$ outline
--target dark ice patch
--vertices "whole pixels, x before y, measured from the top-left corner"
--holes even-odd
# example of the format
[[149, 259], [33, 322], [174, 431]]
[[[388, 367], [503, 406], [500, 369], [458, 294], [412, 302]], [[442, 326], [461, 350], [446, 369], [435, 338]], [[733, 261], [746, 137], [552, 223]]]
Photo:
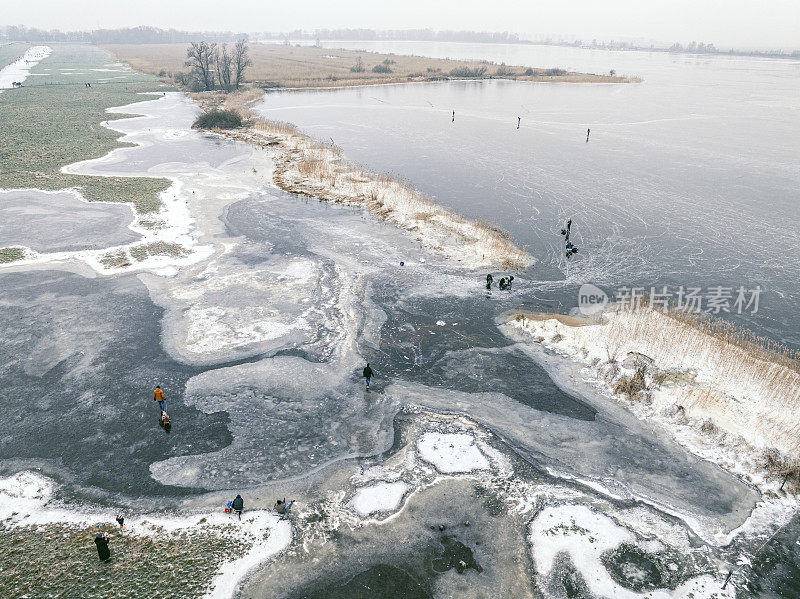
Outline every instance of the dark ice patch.
[[494, 323], [494, 308], [484, 302], [454, 298], [440, 299], [393, 300], [391, 289], [384, 289], [379, 295], [382, 307], [387, 313], [387, 322], [383, 325], [380, 351], [367, 356], [380, 381], [393, 376], [433, 387], [440, 387], [470, 393], [492, 392], [501, 393], [535, 409], [556, 413], [583, 420], [593, 420], [596, 410], [566, 393], [556, 386], [543, 368], [521, 352], [507, 349], [509, 342]]
[[418, 599], [432, 599], [433, 595], [427, 591], [407, 572], [399, 568], [385, 564], [378, 564], [358, 574], [344, 582], [325, 585], [310, 591], [301, 591], [290, 596], [290, 599], [387, 599], [391, 598]]
[[[146, 288], [134, 277], [88, 279], [72, 274], [51, 271], [0, 275], [0, 383], [3, 389], [0, 402], [4, 416], [0, 421], [0, 459], [45, 460], [66, 470], [70, 479], [79, 484], [131, 495], [184, 494], [191, 490], [166, 487], [152, 479], [148, 465], [167, 457], [220, 450], [231, 442], [225, 413], [207, 415], [182, 403], [184, 383], [198, 371], [175, 363], [163, 352], [160, 341], [161, 310], [151, 302]], [[151, 393], [157, 383], [166, 391], [168, 411], [172, 417], [171, 435], [165, 435], [159, 424], [160, 413]]]

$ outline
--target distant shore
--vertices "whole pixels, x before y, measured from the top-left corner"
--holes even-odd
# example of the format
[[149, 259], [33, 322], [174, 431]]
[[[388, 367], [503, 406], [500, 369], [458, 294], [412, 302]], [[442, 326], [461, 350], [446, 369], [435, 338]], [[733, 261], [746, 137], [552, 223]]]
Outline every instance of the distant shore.
[[[262, 89], [313, 88], [335, 88], [387, 84], [456, 80], [504, 79], [531, 82], [602, 83], [627, 83], [640, 81], [640, 79], [614, 75], [573, 72], [555, 67], [551, 68], [498, 64], [483, 60], [458, 60], [390, 54], [353, 50], [274, 44], [250, 44], [249, 53], [253, 63], [246, 71], [247, 83]], [[118, 61], [129, 63], [134, 70], [154, 75], [172, 84], [178, 84], [185, 69], [187, 44], [129, 44], [104, 46]]]

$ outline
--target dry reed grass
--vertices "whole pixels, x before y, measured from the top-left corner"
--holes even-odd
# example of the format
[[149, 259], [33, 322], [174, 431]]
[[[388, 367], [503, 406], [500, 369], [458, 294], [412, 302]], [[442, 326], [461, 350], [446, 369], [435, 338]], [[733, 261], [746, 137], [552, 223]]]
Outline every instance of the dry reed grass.
[[575, 326], [570, 316], [517, 313], [513, 322], [531, 333], [539, 343], [564, 336], [559, 347], [595, 367], [599, 381], [604, 381], [608, 389], [633, 401], [647, 399], [635, 409], [642, 418], [673, 416], [675, 424], [693, 423], [706, 437], [750, 455], [747, 461], [762, 454], [767, 477], [782, 477], [782, 484], [789, 482], [796, 492], [800, 492], [800, 364], [796, 352], [726, 321], [670, 309], [663, 311], [644, 302], [636, 308], [613, 304], [581, 326]]
[[640, 391], [646, 389], [645, 376], [645, 367], [638, 367], [633, 376], [621, 376], [617, 381], [613, 389], [613, 393], [626, 395], [630, 401], [638, 400]]
[[773, 477], [782, 479], [781, 489], [788, 481], [795, 492], [800, 491], [800, 457], [796, 456], [786, 456], [775, 450], [768, 450], [764, 452], [764, 464], [765, 468]]
[[[457, 60], [375, 53], [364, 51], [251, 43], [248, 48], [254, 64], [246, 71], [247, 80], [260, 87], [302, 88], [307, 87], [340, 87], [454, 79], [461, 77], [449, 73], [468, 72], [477, 73], [472, 78], [509, 78], [532, 81], [600, 82], [627, 82], [627, 78], [580, 73], [567, 73], [551, 76], [552, 69], [530, 69], [520, 66], [506, 66], [499, 71], [486, 61]], [[174, 82], [174, 75], [185, 70], [186, 44], [136, 44], [132, 45], [108, 45], [103, 47], [119, 60], [128, 63], [137, 71], [159, 76], [162, 71], [166, 71], [165, 79]], [[390, 73], [373, 72], [373, 68], [387, 60], [393, 61]], [[355, 73], [350, 70], [360, 57], [364, 68], [363, 72]], [[477, 75], [483, 67], [483, 74]]]
[[577, 344], [618, 347], [622, 352], [639, 352], [651, 357], [660, 368], [674, 368], [697, 372], [697, 384], [680, 386], [672, 392], [676, 402], [695, 414], [712, 418], [715, 424], [742, 437], [756, 448], [777, 447], [786, 455], [800, 455], [800, 366], [794, 353], [769, 340], [765, 340], [730, 323], [674, 311], [662, 312], [645, 305], [633, 310], [617, 310], [609, 314], [606, 326], [575, 328], [574, 337]]

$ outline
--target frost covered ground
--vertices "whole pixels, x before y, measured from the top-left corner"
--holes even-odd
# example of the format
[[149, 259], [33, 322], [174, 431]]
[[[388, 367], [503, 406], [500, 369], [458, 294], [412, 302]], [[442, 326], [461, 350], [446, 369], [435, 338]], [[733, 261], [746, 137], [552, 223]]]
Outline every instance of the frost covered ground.
[[[183, 96], [171, 93], [118, 111], [143, 115], [109, 124], [137, 145], [66, 168], [70, 172], [96, 175], [165, 177], [172, 181], [161, 213], [131, 226], [143, 239], [130, 241], [109, 235], [106, 247], [48, 252], [44, 244], [56, 242], [50, 225], [32, 233], [27, 247], [42, 249], [35, 257], [0, 267], [1, 380], [6, 418], [0, 424], [4, 521], [0, 541], [36, 549], [35, 567], [50, 568], [42, 525], [74, 526], [69, 558], [96, 567], [89, 529], [123, 509], [129, 517], [131, 536], [148, 534], [146, 520], [187, 541], [206, 592], [221, 597], [482, 597], [725, 597], [754, 595], [754, 578], [775, 576], [775, 568], [759, 562], [754, 550], [774, 531], [775, 519], [763, 509], [750, 515], [760, 496], [752, 486], [690, 452], [603, 395], [574, 368], [523, 341], [511, 341], [495, 322], [535, 292], [535, 282], [518, 275], [513, 293], [485, 292], [482, 273], [468, 272], [361, 209], [330, 205], [273, 188], [271, 151], [190, 130], [197, 108]], [[158, 426], [151, 394], [156, 383], [165, 389], [173, 424], [168, 434]], [[236, 492], [246, 499], [242, 525], [221, 512]], [[285, 520], [268, 513], [276, 497], [296, 500]], [[135, 569], [118, 568], [102, 574], [118, 584], [136, 580]], [[376, 373], [368, 392], [359, 373], [367, 361]], [[183, 251], [142, 250], [137, 245], [177, 244]], [[236, 556], [220, 555], [220, 542], [237, 546]], [[741, 564], [725, 592], [720, 591], [725, 574]], [[182, 596], [180, 586], [170, 586], [162, 596]], [[217, 539], [208, 549], [196, 537]], [[85, 552], [75, 549], [85, 533]]]

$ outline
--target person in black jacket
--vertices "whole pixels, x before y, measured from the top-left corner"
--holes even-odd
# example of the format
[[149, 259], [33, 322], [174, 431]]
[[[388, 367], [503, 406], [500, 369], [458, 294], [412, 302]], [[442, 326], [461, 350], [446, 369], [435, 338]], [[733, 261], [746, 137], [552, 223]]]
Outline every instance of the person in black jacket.
[[498, 285], [501, 290], [506, 290], [511, 288], [514, 277], [513, 275], [506, 275], [501, 278]]
[[109, 537], [107, 533], [102, 532], [98, 532], [95, 538], [95, 541], [100, 561], [107, 562], [110, 558], [110, 550], [108, 545], [109, 541]]
[[237, 512], [239, 520], [241, 520], [241, 516], [243, 509], [243, 499], [239, 493], [235, 498], [232, 503], [232, 509]]
[[370, 383], [372, 375], [373, 377], [373, 372], [368, 362], [363, 370], [363, 376], [366, 380], [366, 387], [369, 392]]

